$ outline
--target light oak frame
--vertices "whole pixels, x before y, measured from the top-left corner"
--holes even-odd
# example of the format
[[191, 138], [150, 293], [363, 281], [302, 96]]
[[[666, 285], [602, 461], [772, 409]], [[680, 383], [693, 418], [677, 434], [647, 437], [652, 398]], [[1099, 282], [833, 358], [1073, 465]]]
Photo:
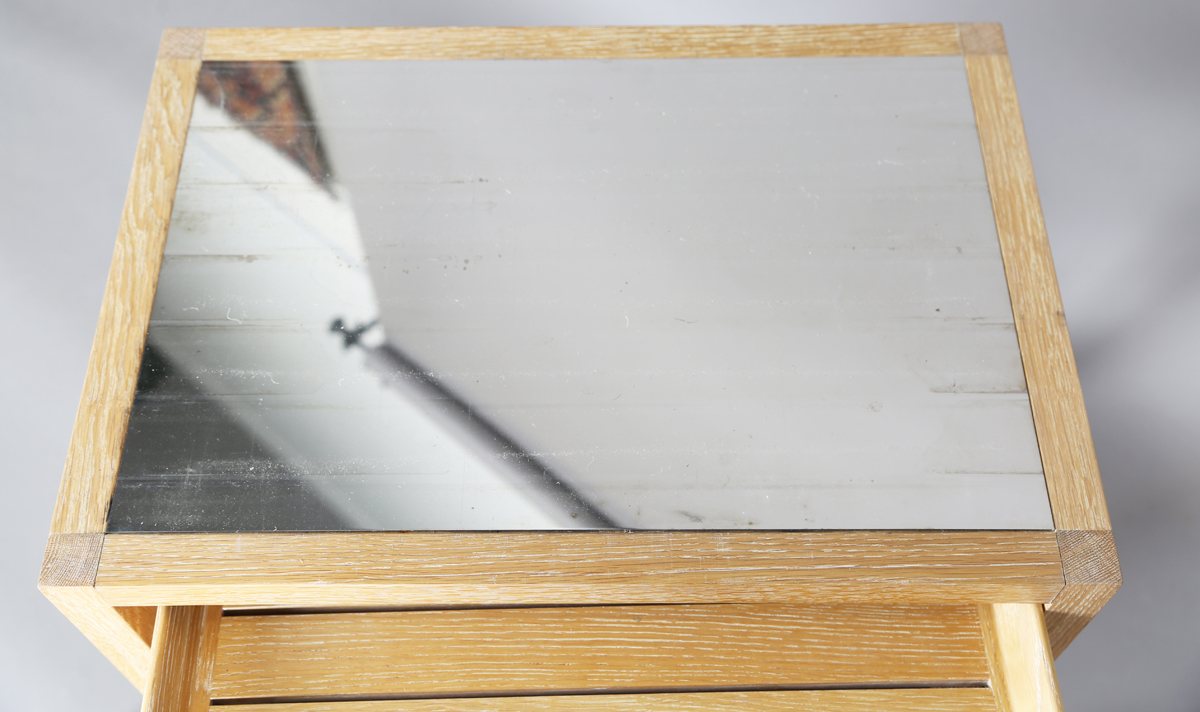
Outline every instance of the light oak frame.
[[[39, 584], [48, 597], [142, 690], [155, 667], [151, 653], [156, 606], [347, 607], [509, 604], [849, 602], [1042, 604], [1054, 654], [1061, 652], [1121, 584], [1120, 571], [1000, 26], [943, 24], [803, 27], [269, 29], [175, 29], [163, 36], [116, 247]], [[889, 56], [962, 55], [966, 66], [1056, 531], [988, 532], [790, 532], [412, 533], [105, 535], [105, 527], [164, 246], [200, 63], [204, 60]]]

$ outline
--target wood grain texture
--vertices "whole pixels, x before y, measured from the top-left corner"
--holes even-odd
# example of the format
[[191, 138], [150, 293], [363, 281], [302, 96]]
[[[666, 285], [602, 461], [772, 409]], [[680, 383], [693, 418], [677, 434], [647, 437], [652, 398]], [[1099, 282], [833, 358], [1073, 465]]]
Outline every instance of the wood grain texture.
[[115, 612], [121, 617], [148, 646], [152, 644], [154, 627], [156, 622], [158, 608], [154, 606], [137, 606], [133, 607], [114, 607]]
[[47, 586], [41, 588], [43, 593], [138, 690], [143, 690], [150, 659], [150, 646], [142, 638], [137, 631], [89, 586]]
[[106, 535], [96, 588], [113, 605], [335, 606], [414, 606], [546, 604], [879, 601], [946, 603], [1006, 601], [1050, 602], [1064, 584], [1053, 532], [829, 532], [497, 532], [286, 533]]
[[53, 534], [49, 537], [39, 578], [39, 589], [140, 691], [149, 662], [149, 640], [143, 638], [138, 627], [101, 599], [93, 587], [101, 555], [103, 534]]
[[416, 700], [287, 703], [238, 705], [232, 708], [238, 712], [646, 712], [650, 710], [657, 712], [878, 712], [882, 710], [897, 712], [907, 710], [926, 712], [996, 712], [992, 690], [981, 688], [951, 688], [947, 689], [761, 691], [640, 695], [621, 694]]
[[980, 606], [980, 616], [991, 673], [991, 685], [996, 697], [997, 706], [1001, 712], [1062, 712], [1062, 706], [1048, 637], [1041, 607], [1033, 604], [997, 604]]
[[163, 607], [158, 610], [151, 653], [152, 664], [148, 676], [141, 712], [205, 712], [209, 707], [211, 685], [222, 611], [220, 607]]
[[1006, 45], [1001, 25], [997, 23], [963, 23], [958, 25], [958, 28], [963, 55], [1007, 55]]
[[1008, 58], [1004, 55], [967, 55], [965, 59], [984, 159], [1036, 429], [1056, 530], [1107, 530], [1111, 528], [1085, 408], [1042, 215]]
[[160, 42], [158, 59], [202, 60], [207, 30], [202, 28], [166, 28], [163, 32]]
[[226, 617], [222, 623], [213, 684], [213, 699], [281, 698], [290, 696], [479, 695], [597, 691], [659, 691], [748, 686], [804, 686], [858, 684], [980, 683], [988, 679], [988, 666], [975, 607], [723, 605], [458, 610]]
[[69, 586], [90, 586], [94, 585], [103, 545], [103, 534], [51, 534], [48, 539], [39, 578], [39, 586], [44, 587]]
[[1065, 584], [1064, 589], [1044, 609], [1052, 649], [1056, 658], [1066, 648], [1117, 591], [1123, 582], [1112, 533], [1105, 531], [1057, 531], [1063, 565]]
[[639, 58], [837, 56], [953, 55], [961, 53], [957, 27], [953, 24], [897, 25], [621, 27], [513, 27], [374, 28], [346, 29], [318, 28], [209, 29], [204, 50], [205, 60], [406, 59], [520, 59], [581, 58], [598, 59]]
[[57, 502], [51, 533], [99, 533], [105, 530], [106, 514], [116, 476], [167, 231], [200, 62], [196, 60], [160, 59], [156, 64], [119, 232]]

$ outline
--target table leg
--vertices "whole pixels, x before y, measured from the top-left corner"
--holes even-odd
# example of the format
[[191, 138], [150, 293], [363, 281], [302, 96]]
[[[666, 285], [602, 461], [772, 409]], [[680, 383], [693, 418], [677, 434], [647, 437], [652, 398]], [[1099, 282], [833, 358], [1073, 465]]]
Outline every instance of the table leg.
[[980, 617], [991, 673], [991, 684], [1000, 712], [1063, 712], [1042, 606], [1034, 603], [981, 604]]
[[204, 712], [208, 709], [213, 668], [216, 652], [222, 608], [218, 606], [163, 606], [158, 609], [151, 648], [151, 666], [147, 679], [142, 712]]

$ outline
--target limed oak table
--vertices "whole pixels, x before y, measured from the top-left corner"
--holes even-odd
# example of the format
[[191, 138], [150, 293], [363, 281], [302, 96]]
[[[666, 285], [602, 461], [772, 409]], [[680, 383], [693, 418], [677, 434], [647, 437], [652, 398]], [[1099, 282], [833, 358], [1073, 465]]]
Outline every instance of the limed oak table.
[[145, 694], [144, 710], [496, 710], [1059, 709], [1053, 661], [1121, 584], [1116, 555], [1001, 31], [995, 24], [793, 27], [168, 30], [164, 37], [42, 573], [41, 589]]

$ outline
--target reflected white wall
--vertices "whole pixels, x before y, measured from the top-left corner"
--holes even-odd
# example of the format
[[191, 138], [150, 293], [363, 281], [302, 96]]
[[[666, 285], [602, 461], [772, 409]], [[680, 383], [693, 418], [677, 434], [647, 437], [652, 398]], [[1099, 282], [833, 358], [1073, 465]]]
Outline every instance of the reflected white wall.
[[[201, 97], [196, 97], [148, 339], [168, 360], [339, 513], [350, 529], [480, 528], [484, 529], [569, 528], [570, 521], [538, 507], [491, 466], [366, 365], [362, 348], [348, 348], [330, 326], [336, 318], [353, 325], [376, 321], [379, 311], [349, 195], [334, 181], [327, 190], [279, 152]], [[364, 348], [376, 347], [386, 336], [379, 327], [367, 333]], [[250, 489], [258, 476], [251, 467], [240, 475]], [[199, 461], [192, 477], [208, 474]]]

